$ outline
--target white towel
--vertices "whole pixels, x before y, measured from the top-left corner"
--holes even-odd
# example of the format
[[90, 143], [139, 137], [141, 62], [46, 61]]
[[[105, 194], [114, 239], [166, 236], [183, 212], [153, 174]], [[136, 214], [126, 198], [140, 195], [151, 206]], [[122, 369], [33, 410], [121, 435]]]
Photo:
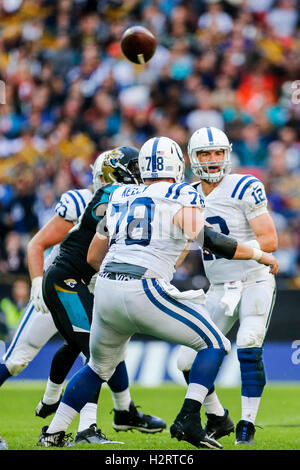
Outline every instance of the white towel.
[[176, 287], [163, 280], [159, 280], [159, 284], [168, 295], [173, 298], [179, 300], [186, 300], [199, 304], [205, 304], [206, 300], [206, 295], [203, 289], [194, 290], [182, 291], [184, 292], [179, 291]]
[[224, 295], [221, 300], [221, 304], [225, 307], [225, 315], [229, 316], [233, 316], [235, 308], [236, 308], [241, 298], [242, 291], [243, 287], [243, 283], [240, 281], [231, 281], [233, 282], [225, 283], [224, 286]]

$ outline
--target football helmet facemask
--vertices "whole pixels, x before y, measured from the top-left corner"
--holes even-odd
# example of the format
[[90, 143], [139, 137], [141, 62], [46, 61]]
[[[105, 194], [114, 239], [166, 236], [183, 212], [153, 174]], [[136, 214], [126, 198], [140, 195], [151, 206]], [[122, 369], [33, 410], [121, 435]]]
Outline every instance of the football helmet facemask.
[[[212, 183], [220, 181], [224, 176], [230, 172], [231, 168], [231, 155], [232, 145], [223, 131], [214, 127], [203, 127], [194, 132], [189, 141], [188, 146], [188, 153], [191, 164], [191, 168], [194, 174], [204, 180]], [[198, 151], [208, 151], [211, 150], [224, 150], [224, 159], [220, 161], [204, 161], [200, 162], [198, 156]], [[219, 167], [219, 172], [210, 172], [210, 168], [214, 167]]]
[[104, 185], [107, 184], [100, 178], [103, 178], [102, 167], [105, 157], [112, 151], [110, 150], [102, 152], [99, 156], [98, 156], [93, 165], [90, 165], [93, 173], [93, 184], [94, 192], [95, 192]]

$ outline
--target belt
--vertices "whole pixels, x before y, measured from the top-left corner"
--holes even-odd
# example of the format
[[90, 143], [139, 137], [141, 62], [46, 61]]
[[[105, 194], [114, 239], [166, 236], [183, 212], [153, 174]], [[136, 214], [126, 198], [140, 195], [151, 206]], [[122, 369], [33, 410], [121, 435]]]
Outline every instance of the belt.
[[116, 273], [105, 271], [101, 273], [99, 273], [99, 275], [100, 277], [105, 278], [110, 280], [125, 281], [135, 281], [142, 278], [138, 277], [134, 277], [134, 276], [122, 273]]

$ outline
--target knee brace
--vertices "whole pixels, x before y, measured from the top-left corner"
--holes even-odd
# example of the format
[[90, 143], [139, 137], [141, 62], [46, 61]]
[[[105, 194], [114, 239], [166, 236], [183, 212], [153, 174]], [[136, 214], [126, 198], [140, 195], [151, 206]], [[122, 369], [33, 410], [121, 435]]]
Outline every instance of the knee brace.
[[242, 388], [242, 396], [251, 397], [261, 397], [264, 387], [266, 383], [266, 379], [262, 356], [262, 348], [244, 348], [242, 349], [238, 349], [237, 352], [238, 359], [240, 363], [241, 376]]

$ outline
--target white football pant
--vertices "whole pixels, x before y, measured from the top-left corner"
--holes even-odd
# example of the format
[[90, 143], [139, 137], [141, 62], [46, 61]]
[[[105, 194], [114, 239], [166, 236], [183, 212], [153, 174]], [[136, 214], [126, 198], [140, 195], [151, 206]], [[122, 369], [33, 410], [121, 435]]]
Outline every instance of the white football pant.
[[[232, 316], [225, 315], [225, 306], [221, 304], [221, 300], [224, 295], [224, 289], [223, 284], [211, 286], [207, 293], [206, 307], [213, 321], [225, 335], [229, 332], [237, 320], [239, 320], [239, 326], [236, 339], [236, 344], [238, 348], [257, 348], [262, 347], [270, 320], [276, 297], [276, 287], [275, 280], [273, 275], [269, 275], [267, 279], [258, 281], [244, 282], [240, 301], [234, 311]], [[178, 362], [177, 363], [179, 370], [185, 371], [190, 369], [195, 357], [195, 352], [189, 348], [181, 347], [179, 351]]]
[[185, 345], [193, 348], [195, 352], [208, 347], [223, 349], [228, 353], [230, 349], [230, 342], [213, 323], [207, 311], [203, 306], [187, 301], [180, 301], [176, 300], [165, 293], [157, 280], [149, 279], [122, 281], [111, 280], [98, 276], [96, 283], [93, 316], [90, 337], [90, 345], [91, 357], [89, 363], [90, 367], [105, 381], [109, 380], [118, 364], [125, 359], [127, 345], [132, 335], [138, 333], [150, 335], [172, 343]]
[[15, 376], [22, 372], [35, 357], [42, 348], [51, 338], [57, 331], [57, 330], [50, 313], [44, 314], [35, 310], [32, 300], [30, 300], [23, 314], [13, 338], [5, 354], [2, 359], [11, 375]]

